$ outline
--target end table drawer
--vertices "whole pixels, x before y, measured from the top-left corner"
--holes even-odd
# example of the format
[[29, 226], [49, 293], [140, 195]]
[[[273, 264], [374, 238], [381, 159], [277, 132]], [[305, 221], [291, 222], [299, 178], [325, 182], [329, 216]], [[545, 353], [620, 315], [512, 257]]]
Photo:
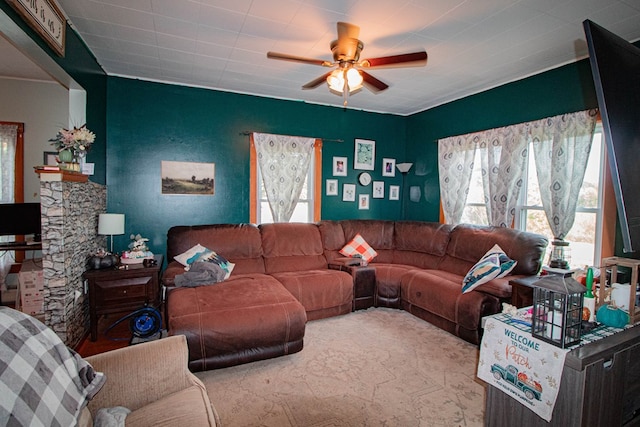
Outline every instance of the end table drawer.
[[96, 283], [96, 288], [95, 288], [98, 298], [104, 303], [115, 301], [126, 300], [130, 301], [140, 298], [138, 299], [144, 300], [147, 293], [147, 286], [153, 278], [149, 277], [141, 277], [139, 278], [133, 278], [111, 281], [100, 281]]

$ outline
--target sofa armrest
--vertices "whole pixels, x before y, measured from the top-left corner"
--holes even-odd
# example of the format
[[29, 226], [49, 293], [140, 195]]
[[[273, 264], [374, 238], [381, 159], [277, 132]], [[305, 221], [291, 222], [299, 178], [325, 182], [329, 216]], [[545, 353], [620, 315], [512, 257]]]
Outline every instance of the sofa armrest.
[[93, 417], [97, 410], [104, 407], [123, 406], [131, 410], [135, 410], [166, 396], [194, 385], [199, 386], [206, 395], [206, 389], [199, 379], [188, 370], [188, 350], [185, 336], [177, 335], [150, 342], [135, 345], [92, 356], [86, 358], [96, 371], [104, 372], [106, 376], [106, 381], [103, 387], [88, 405]]
[[348, 261], [344, 263], [332, 261], [328, 266], [332, 269], [348, 272], [352, 276], [354, 289], [353, 295], [353, 310], [365, 309], [375, 305], [376, 293], [376, 281], [375, 268], [371, 266], [364, 266], [360, 265], [360, 260], [356, 258], [338, 258], [338, 260], [355, 260], [359, 263], [351, 266]]

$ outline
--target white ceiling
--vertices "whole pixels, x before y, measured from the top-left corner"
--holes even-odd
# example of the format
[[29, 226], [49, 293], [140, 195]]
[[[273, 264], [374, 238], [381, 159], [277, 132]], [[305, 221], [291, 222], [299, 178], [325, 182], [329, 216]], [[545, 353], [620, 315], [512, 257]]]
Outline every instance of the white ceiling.
[[371, 70], [372, 74], [391, 86], [377, 95], [365, 90], [349, 98], [349, 108], [406, 115], [417, 112], [586, 57], [587, 53], [582, 21], [588, 18], [631, 42], [640, 39], [640, 0], [170, 0], [58, 0], [72, 25], [88, 45], [107, 74], [322, 104], [342, 107], [342, 97], [331, 94], [324, 85], [312, 90], [302, 90], [301, 86], [326, 72], [326, 67], [266, 59], [266, 51], [273, 51], [307, 57], [331, 60], [330, 42], [336, 38], [336, 22], [343, 21], [361, 26], [360, 39], [365, 44], [360, 58], [385, 56], [425, 49], [429, 56], [427, 67]]

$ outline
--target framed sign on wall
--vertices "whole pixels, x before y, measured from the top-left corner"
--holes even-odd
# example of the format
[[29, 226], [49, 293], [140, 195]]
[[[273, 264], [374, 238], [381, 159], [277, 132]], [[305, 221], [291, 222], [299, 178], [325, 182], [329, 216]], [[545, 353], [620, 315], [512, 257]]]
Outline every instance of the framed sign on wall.
[[7, 3], [11, 5], [21, 16], [29, 26], [39, 34], [44, 40], [59, 56], [64, 57], [65, 47], [66, 19], [54, 0], [7, 0]]

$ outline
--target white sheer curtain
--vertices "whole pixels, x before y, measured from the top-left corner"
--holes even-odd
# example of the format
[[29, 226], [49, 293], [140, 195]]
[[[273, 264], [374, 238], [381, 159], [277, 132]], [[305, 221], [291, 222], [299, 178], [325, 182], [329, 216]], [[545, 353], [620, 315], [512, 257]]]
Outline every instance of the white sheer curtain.
[[[18, 125], [10, 124], [0, 124], [0, 203], [13, 203], [15, 195], [14, 193], [15, 185], [15, 161], [18, 132]], [[13, 261], [13, 251], [0, 252], [0, 285], [4, 290], [5, 278]], [[0, 241], [4, 241], [11, 240], [11, 236], [0, 236]]]
[[475, 133], [465, 135], [445, 138], [438, 141], [438, 161], [440, 188], [443, 211], [446, 223], [453, 224], [458, 224], [462, 216], [468, 194], [472, 172], [474, 164], [475, 153], [478, 137]]
[[479, 133], [479, 147], [481, 158], [482, 175], [487, 215], [490, 225], [501, 227], [511, 227], [515, 214], [515, 210], [520, 192], [523, 185], [523, 176], [527, 159], [527, 124], [511, 126], [493, 129]]
[[258, 163], [274, 222], [288, 222], [296, 206], [307, 175], [314, 148], [315, 138], [310, 138], [258, 133], [254, 133], [253, 137], [257, 155]]
[[578, 196], [583, 180], [597, 118], [597, 110], [566, 114], [540, 120], [453, 137], [438, 140], [438, 156], [442, 204], [446, 222], [454, 224], [459, 222], [466, 204], [475, 150], [480, 152], [485, 202], [489, 223], [495, 226], [510, 227], [513, 221], [519, 195], [523, 185], [523, 175], [527, 162], [529, 142], [533, 142], [538, 177], [543, 204], [547, 218], [555, 237], [561, 239], [568, 233], [574, 221]]
[[537, 121], [531, 123], [531, 135], [542, 202], [550, 227], [556, 239], [564, 239], [573, 225], [575, 218], [575, 211], [589, 156], [597, 118], [597, 110], [590, 110], [574, 113], [561, 115]]

